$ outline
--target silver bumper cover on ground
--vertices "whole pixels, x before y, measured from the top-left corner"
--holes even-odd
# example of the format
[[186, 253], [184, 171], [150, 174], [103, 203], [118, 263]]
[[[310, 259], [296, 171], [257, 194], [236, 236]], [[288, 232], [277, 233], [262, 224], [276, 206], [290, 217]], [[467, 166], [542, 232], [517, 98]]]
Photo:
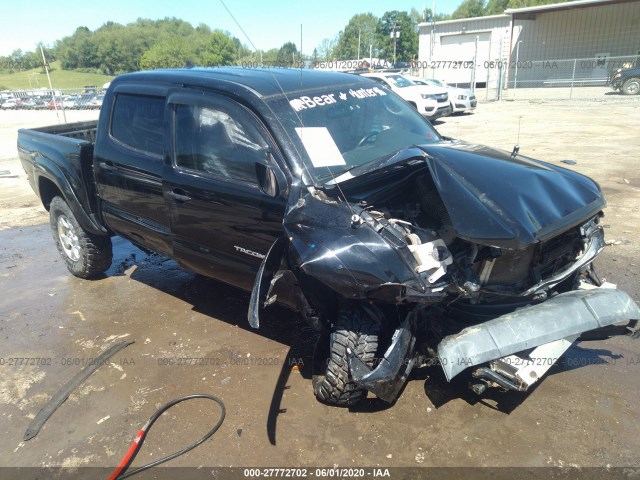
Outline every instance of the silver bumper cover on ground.
[[626, 293], [619, 290], [606, 288], [599, 288], [591, 290], [577, 290], [558, 295], [540, 304], [525, 307], [478, 325], [466, 328], [457, 334], [448, 336], [442, 340], [438, 346], [438, 357], [448, 381], [468, 367], [485, 363], [542, 345], [626, 320], [640, 320], [640, 310], [636, 304]]

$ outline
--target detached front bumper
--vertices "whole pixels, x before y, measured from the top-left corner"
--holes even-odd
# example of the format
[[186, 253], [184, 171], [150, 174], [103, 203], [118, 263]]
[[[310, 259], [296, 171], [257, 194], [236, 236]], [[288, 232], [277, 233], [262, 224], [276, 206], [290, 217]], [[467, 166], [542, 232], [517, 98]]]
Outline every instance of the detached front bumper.
[[626, 293], [619, 290], [607, 288], [598, 288], [590, 290], [577, 290], [558, 295], [542, 303], [522, 308], [489, 321], [466, 328], [459, 333], [444, 338], [438, 346], [438, 357], [448, 381], [467, 368], [500, 359], [517, 353], [564, 339], [574, 339], [580, 334], [627, 320], [640, 320], [640, 310], [636, 304]]
[[[437, 349], [438, 358], [448, 381], [469, 367], [485, 364], [471, 372], [478, 382], [470, 387], [477, 393], [482, 393], [488, 384], [513, 390], [525, 391], [542, 377], [581, 334], [600, 330], [615, 323], [630, 320], [640, 321], [640, 309], [626, 293], [612, 288], [595, 288], [587, 290], [577, 290], [558, 295], [542, 303], [522, 308], [489, 321], [466, 328], [457, 334], [448, 336], [441, 341]], [[354, 352], [347, 350], [347, 357], [352, 379], [356, 384], [370, 391], [383, 400], [393, 402], [407, 380], [417, 360], [414, 352], [416, 340], [413, 334], [415, 312], [411, 312], [394, 333], [391, 344], [376, 367], [371, 370]], [[528, 351], [525, 358], [513, 354]]]

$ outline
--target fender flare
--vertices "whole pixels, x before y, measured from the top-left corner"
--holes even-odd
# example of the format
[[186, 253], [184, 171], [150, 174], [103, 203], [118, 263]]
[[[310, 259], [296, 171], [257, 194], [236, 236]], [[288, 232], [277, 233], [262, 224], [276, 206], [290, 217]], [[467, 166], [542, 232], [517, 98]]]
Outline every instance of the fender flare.
[[35, 173], [35, 184], [38, 190], [38, 194], [44, 206], [40, 190], [40, 183], [41, 179], [45, 179], [53, 183], [62, 195], [81, 227], [91, 233], [99, 235], [104, 235], [108, 233], [106, 229], [101, 225], [86, 212], [74, 189], [62, 170], [55, 163], [50, 161], [46, 157], [38, 156], [34, 158]]

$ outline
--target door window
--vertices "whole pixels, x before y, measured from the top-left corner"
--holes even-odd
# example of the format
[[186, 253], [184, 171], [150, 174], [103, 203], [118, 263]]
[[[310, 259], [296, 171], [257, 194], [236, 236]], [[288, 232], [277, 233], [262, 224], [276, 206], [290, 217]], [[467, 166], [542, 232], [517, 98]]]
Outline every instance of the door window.
[[156, 97], [128, 94], [118, 94], [115, 101], [111, 122], [111, 136], [128, 147], [161, 156], [163, 152], [163, 115], [165, 99], [161, 97]]
[[234, 109], [227, 110], [218, 107], [189, 105], [175, 104], [174, 127], [175, 163], [177, 167], [208, 175], [257, 184], [256, 162], [263, 165], [268, 157], [267, 144], [255, 125], [251, 123], [249, 115], [236, 115]]

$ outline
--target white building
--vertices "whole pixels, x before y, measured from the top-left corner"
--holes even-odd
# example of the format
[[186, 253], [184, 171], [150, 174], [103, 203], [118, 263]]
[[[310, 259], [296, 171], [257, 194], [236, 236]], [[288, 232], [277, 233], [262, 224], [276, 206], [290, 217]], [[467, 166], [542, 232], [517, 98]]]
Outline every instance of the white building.
[[640, 0], [580, 0], [571, 2], [507, 10], [501, 15], [419, 24], [419, 64], [422, 75], [460, 84], [493, 85], [503, 88], [518, 86], [552, 86], [566, 84], [604, 84], [610, 70], [629, 62], [637, 62], [640, 57]]

